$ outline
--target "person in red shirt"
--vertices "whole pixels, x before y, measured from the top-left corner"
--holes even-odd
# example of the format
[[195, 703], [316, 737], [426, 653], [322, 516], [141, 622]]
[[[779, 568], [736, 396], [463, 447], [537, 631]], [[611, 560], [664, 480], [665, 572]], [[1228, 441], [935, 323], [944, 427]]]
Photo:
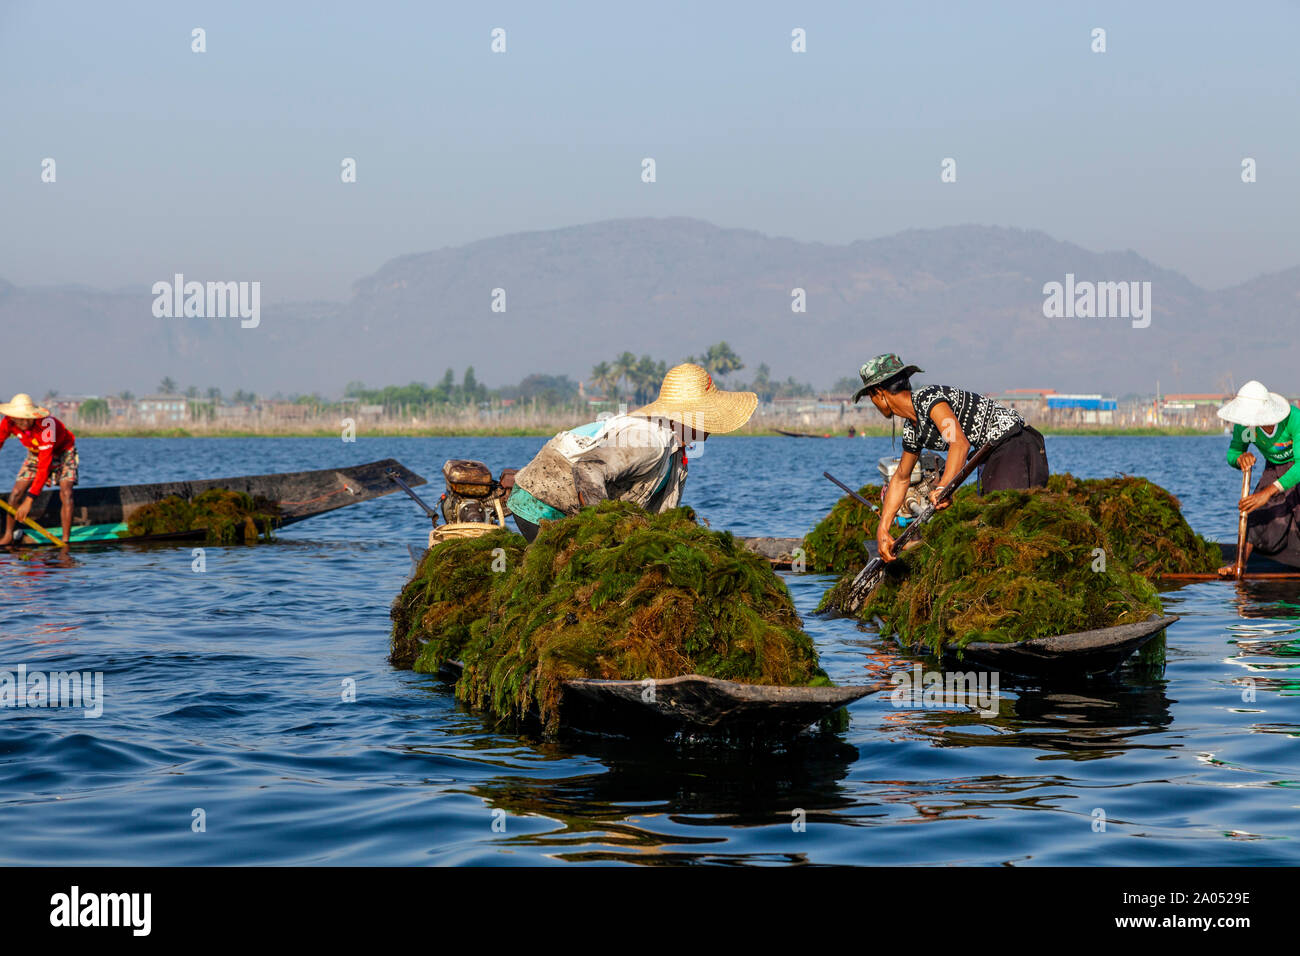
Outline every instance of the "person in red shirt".
[[20, 393], [7, 403], [0, 403], [0, 445], [13, 435], [27, 449], [28, 455], [18, 475], [9, 500], [17, 513], [17, 519], [6, 511], [5, 530], [0, 545], [12, 544], [16, 521], [28, 518], [34, 501], [49, 479], [58, 485], [61, 501], [62, 540], [66, 543], [70, 534], [73, 509], [73, 487], [77, 480], [79, 461], [74, 435], [46, 408], [35, 405], [29, 395]]

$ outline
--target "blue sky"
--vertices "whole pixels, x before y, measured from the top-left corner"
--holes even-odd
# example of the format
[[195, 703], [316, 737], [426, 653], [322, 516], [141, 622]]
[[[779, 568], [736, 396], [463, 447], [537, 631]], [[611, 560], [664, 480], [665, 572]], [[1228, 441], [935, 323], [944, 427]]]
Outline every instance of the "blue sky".
[[[773, 234], [838, 243], [911, 229], [972, 222], [1039, 229], [1094, 250], [1129, 248], [1212, 289], [1299, 264], [1300, 125], [1296, 122], [1300, 4], [1270, 1], [1241, 7], [1200, 3], [256, 3], [0, 2], [0, 278], [22, 285], [64, 283], [136, 288], [177, 272], [263, 281], [265, 299], [344, 298], [352, 282], [395, 256], [507, 233], [620, 217], [685, 215]], [[940, 184], [939, 163], [951, 155], [958, 163], [958, 183]], [[358, 183], [339, 182], [343, 157], [358, 160]], [[507, 30], [507, 54], [489, 52], [492, 28]], [[1258, 160], [1258, 183], [1240, 182], [1244, 156]], [[640, 160], [656, 158], [658, 182], [640, 182]], [[805, 28], [809, 52], [791, 53], [790, 31]], [[207, 53], [190, 52], [191, 28], [207, 31]], [[39, 181], [44, 157], [57, 160], [57, 184]], [[1107, 53], [1090, 51], [1092, 28], [1107, 29]]]

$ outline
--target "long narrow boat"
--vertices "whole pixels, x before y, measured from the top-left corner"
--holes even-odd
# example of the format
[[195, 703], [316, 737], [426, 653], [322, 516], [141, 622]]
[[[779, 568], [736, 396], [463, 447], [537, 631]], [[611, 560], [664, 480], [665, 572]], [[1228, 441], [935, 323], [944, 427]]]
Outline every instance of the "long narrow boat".
[[[979, 642], [968, 644], [960, 655], [950, 652], [945, 653], [945, 659], [951, 662], [967, 661], [1026, 677], [1048, 679], [1059, 679], [1110, 674], [1116, 671], [1133, 652], [1178, 619], [1174, 616], [1154, 617], [1145, 622], [1035, 639], [1014, 643]], [[797, 566], [803, 544], [802, 538], [741, 538], [745, 546], [768, 559], [776, 569], [790, 569]], [[875, 555], [875, 542], [868, 542], [864, 552], [868, 560]], [[914, 653], [925, 654], [925, 648], [912, 648]]]
[[[959, 651], [945, 649], [944, 659], [951, 664], [974, 664], [998, 671], [1035, 679], [1066, 679], [1084, 676], [1093, 677], [1113, 674], [1134, 652], [1179, 619], [1178, 615], [1153, 616], [1147, 621], [1055, 636], [1032, 639], [1014, 643], [972, 642]], [[915, 653], [921, 653], [926, 649], [914, 648]]]
[[[1300, 581], [1300, 569], [1258, 554], [1252, 553], [1246, 563], [1243, 573], [1243, 580], [1289, 580]], [[1230, 581], [1234, 578], [1221, 578], [1215, 573], [1174, 573], [1163, 576], [1160, 580], [1175, 583], [1182, 583], [1200, 581], [1225, 580]], [[1230, 565], [1236, 560], [1236, 544], [1219, 543], [1224, 563]]]
[[[652, 695], [641, 681], [581, 679], [565, 681], [560, 704], [561, 726], [591, 732], [628, 735], [685, 733], [715, 736], [776, 738], [796, 736], [816, 722], [885, 685], [853, 685], [834, 687], [793, 687], [745, 684], [692, 674], [654, 682]], [[438, 676], [452, 683], [459, 678], [463, 666], [458, 661], [445, 664]]]
[[[386, 476], [390, 468], [410, 486], [424, 485], [427, 481], [392, 458], [344, 468], [134, 485], [79, 488], [75, 490], [73, 523], [69, 543], [202, 539], [204, 530], [163, 535], [131, 536], [128, 520], [137, 509], [172, 495], [189, 498], [211, 489], [229, 489], [274, 501], [280, 509], [282, 527], [342, 507], [393, 493], [399, 487]], [[60, 533], [59, 500], [57, 489], [45, 490], [32, 505], [31, 518], [40, 524]], [[25, 534], [25, 544], [44, 544], [33, 531]]]

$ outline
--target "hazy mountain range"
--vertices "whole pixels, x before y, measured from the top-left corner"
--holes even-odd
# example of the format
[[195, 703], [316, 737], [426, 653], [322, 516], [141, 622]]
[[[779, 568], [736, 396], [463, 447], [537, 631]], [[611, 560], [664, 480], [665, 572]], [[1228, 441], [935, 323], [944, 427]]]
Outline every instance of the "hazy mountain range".
[[[1300, 306], [1300, 266], [1224, 290], [1206, 291], [1178, 273], [1157, 267], [1132, 251], [1096, 253], [1037, 231], [975, 226], [919, 230], [843, 245], [801, 242], [684, 218], [618, 220], [507, 236], [397, 258], [355, 283], [350, 301], [273, 304], [273, 290], [263, 288], [260, 326], [243, 330], [238, 319], [154, 318], [152, 292], [103, 292], [76, 286], [22, 288], [0, 280], [0, 322], [11, 339], [31, 343], [23, 353], [8, 347], [0, 358], [5, 390], [78, 394], [152, 390], [163, 376], [204, 388], [336, 394], [352, 379], [372, 385], [438, 380], [446, 368], [473, 365], [480, 380], [497, 387], [538, 371], [586, 378], [593, 364], [627, 350], [674, 362], [719, 340], [727, 340], [748, 364], [740, 379], [765, 361], [775, 375], [828, 386], [877, 352], [894, 351], [927, 370], [925, 377], [979, 388], [1052, 387], [1065, 391], [1150, 392], [1219, 390], [1258, 377], [1278, 391], [1300, 392], [1291, 343]], [[1044, 318], [1044, 283], [1064, 282], [1067, 272], [1080, 281], [1150, 281], [1153, 306], [1150, 327], [1138, 329], [1124, 318]], [[792, 289], [806, 290], [806, 313], [791, 312]], [[505, 289], [505, 313], [491, 311], [493, 289]], [[257, 279], [248, 277], [186, 275], [186, 279]]]

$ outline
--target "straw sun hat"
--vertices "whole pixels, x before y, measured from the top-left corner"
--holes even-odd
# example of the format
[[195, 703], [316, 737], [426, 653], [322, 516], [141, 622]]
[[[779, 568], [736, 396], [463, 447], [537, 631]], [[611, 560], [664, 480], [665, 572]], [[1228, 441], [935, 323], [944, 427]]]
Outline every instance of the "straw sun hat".
[[685, 363], [670, 369], [663, 380], [658, 398], [653, 402], [631, 413], [636, 415], [677, 421], [698, 431], [714, 434], [734, 431], [746, 423], [755, 411], [757, 400], [756, 393], [723, 391], [717, 388], [708, 372], [698, 364]]
[[48, 408], [34, 405], [30, 395], [23, 393], [17, 393], [9, 403], [0, 403], [0, 416], [18, 419], [34, 419], [47, 417], [51, 413]]
[[1252, 380], [1241, 387], [1236, 397], [1218, 410], [1217, 416], [1231, 423], [1246, 426], [1270, 426], [1282, 421], [1289, 415], [1292, 407], [1287, 399], [1280, 394], [1271, 392], [1260, 382]]

